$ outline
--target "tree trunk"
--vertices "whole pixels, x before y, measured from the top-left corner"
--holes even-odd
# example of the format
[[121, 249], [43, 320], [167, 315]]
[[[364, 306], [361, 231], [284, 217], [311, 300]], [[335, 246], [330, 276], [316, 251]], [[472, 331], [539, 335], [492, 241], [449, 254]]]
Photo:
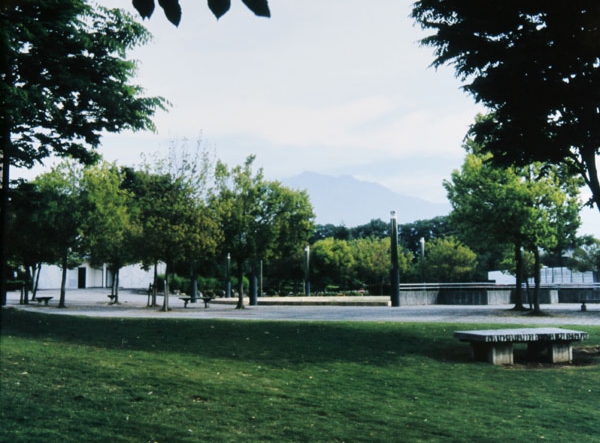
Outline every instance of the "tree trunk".
[[152, 297], [151, 306], [156, 308], [157, 304], [156, 299], [157, 295], [158, 269], [158, 262], [155, 261], [154, 268], [153, 284], [152, 293]]
[[66, 307], [65, 303], [66, 287], [67, 269], [68, 263], [68, 253], [65, 253], [62, 260], [62, 272], [61, 279], [60, 298], [58, 308], [64, 308]]
[[43, 264], [39, 263], [34, 267], [34, 272], [35, 278], [32, 290], [32, 300], [35, 300], [37, 295], [37, 291], [39, 286], [39, 282], [41, 271], [42, 265]]
[[170, 269], [171, 268], [167, 262], [165, 272], [164, 289], [163, 304], [162, 311], [164, 312], [168, 312], [169, 310], [169, 278], [168, 280]]
[[113, 304], [115, 304], [119, 303], [119, 297], [118, 299], [119, 293], [118, 294], [119, 290], [118, 291], [119, 285], [119, 278], [120, 268], [116, 267], [113, 273], [114, 274], [113, 283], [113, 287], [111, 290], [111, 295], [115, 296]]
[[243, 283], [243, 263], [239, 261], [237, 261], [238, 275], [238, 292], [239, 290], [238, 298], [238, 302], [236, 306], [236, 309], [243, 309], [245, 308], [244, 304]]
[[257, 263], [253, 262], [251, 268], [252, 269], [251, 274], [250, 288], [249, 299], [249, 305], [254, 306], [258, 305], [257, 304], [257, 298], [258, 282], [256, 264]]
[[600, 211], [600, 184], [596, 162], [596, 153], [594, 149], [588, 148], [590, 149], [581, 149], [581, 153], [584, 172], [582, 175], [592, 193], [592, 200], [598, 210]]
[[540, 303], [540, 297], [541, 275], [541, 262], [539, 250], [536, 246], [533, 251], [534, 253], [534, 298], [534, 312], [537, 313], [541, 312]]
[[516, 242], [514, 251], [515, 255], [516, 269], [516, 278], [515, 299], [515, 303], [514, 310], [524, 310], [523, 304], [522, 291], [523, 269], [523, 260], [521, 248], [520, 244]]

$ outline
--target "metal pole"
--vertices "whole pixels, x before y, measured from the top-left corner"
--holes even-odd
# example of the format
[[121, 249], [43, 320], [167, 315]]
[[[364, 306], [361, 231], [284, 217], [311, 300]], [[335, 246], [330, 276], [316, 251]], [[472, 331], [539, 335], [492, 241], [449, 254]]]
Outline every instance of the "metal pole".
[[420, 237], [421, 253], [421, 261], [420, 265], [421, 271], [421, 279], [424, 284], [425, 282], [424, 264], [425, 248], [425, 241], [424, 237]]
[[306, 257], [305, 272], [305, 296], [310, 296], [310, 282], [309, 278], [310, 262], [310, 247], [307, 245], [305, 248]]
[[231, 296], [231, 282], [230, 265], [231, 257], [229, 252], [227, 255], [227, 264], [226, 268], [227, 272], [226, 291], [226, 298], [230, 298]]
[[396, 215], [396, 211], [391, 211], [391, 274], [390, 278], [391, 286], [391, 305], [395, 307], [400, 306], [400, 286], [399, 288], [400, 279], [398, 261], [398, 232]]

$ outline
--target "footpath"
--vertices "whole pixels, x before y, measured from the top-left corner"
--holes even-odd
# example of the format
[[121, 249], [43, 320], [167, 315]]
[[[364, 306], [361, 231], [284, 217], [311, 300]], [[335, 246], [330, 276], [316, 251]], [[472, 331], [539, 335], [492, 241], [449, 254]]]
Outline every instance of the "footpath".
[[504, 324], [570, 326], [579, 325], [600, 325], [600, 305], [589, 304], [587, 312], [582, 312], [579, 304], [554, 304], [542, 305], [543, 316], [533, 316], [528, 312], [514, 312], [511, 305], [488, 305], [484, 306], [462, 305], [437, 305], [389, 307], [389, 297], [269, 297], [259, 298], [257, 306], [249, 306], [246, 298], [245, 309], [235, 309], [237, 299], [214, 299], [206, 309], [202, 300], [185, 305], [178, 295], [169, 296], [169, 312], [162, 311], [163, 296], [156, 299], [160, 306], [149, 307], [146, 291], [124, 289], [119, 291], [119, 303], [111, 305], [106, 287], [80, 290], [67, 290], [65, 300], [66, 308], [58, 308], [59, 290], [42, 290], [38, 292], [38, 297], [52, 297], [47, 306], [33, 302], [20, 304], [20, 292], [9, 292], [6, 306], [29, 311], [60, 315], [127, 318], [175, 318], [298, 321], [364, 321], [387, 322], [426, 322]]

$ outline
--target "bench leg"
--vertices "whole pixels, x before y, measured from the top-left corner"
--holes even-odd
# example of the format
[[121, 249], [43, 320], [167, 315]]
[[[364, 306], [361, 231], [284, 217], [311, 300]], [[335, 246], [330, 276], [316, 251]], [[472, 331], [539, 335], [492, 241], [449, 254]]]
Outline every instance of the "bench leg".
[[586, 312], [587, 311], [587, 307], [585, 302], [583, 302], [581, 306], [581, 310], [582, 312]]
[[572, 362], [573, 358], [572, 347], [570, 342], [560, 342], [558, 343], [554, 343], [550, 345], [549, 350], [550, 357], [551, 363], [561, 363], [563, 362], [568, 363]]
[[471, 353], [473, 358], [477, 361], [486, 361], [495, 365], [513, 365], [513, 347], [512, 343], [481, 343], [471, 342]]

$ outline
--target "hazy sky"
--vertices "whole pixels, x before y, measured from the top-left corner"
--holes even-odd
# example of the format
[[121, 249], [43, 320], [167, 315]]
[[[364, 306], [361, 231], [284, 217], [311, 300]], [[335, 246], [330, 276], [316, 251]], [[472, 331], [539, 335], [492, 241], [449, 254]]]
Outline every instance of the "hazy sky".
[[[123, 164], [138, 164], [142, 152], [166, 151], [170, 141], [187, 139], [194, 144], [199, 139], [229, 165], [241, 164], [248, 155], [257, 154], [256, 162], [270, 179], [282, 179], [308, 170], [336, 176], [347, 174], [362, 180], [377, 182], [396, 192], [436, 202], [447, 201], [442, 181], [461, 165], [465, 154], [461, 146], [464, 135], [480, 108], [460, 88], [461, 84], [451, 68], [436, 69], [429, 67], [433, 59], [432, 49], [419, 46], [418, 40], [426, 35], [409, 17], [413, 0], [379, 0], [370, 2], [354, 0], [269, 0], [272, 17], [267, 19], [256, 17], [238, 0], [233, 0], [231, 10], [217, 22], [204, 0], [180, 0], [184, 14], [178, 29], [169, 23], [159, 7], [145, 24], [154, 36], [153, 42], [129, 55], [140, 62], [137, 83], [145, 88], [147, 95], [161, 95], [173, 103], [170, 112], [156, 115], [157, 133], [129, 133], [105, 136], [101, 150], [105, 159]], [[119, 6], [136, 13], [129, 0], [96, 0], [104, 6]], [[600, 234], [600, 214], [589, 210], [585, 218], [595, 223]]]

